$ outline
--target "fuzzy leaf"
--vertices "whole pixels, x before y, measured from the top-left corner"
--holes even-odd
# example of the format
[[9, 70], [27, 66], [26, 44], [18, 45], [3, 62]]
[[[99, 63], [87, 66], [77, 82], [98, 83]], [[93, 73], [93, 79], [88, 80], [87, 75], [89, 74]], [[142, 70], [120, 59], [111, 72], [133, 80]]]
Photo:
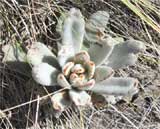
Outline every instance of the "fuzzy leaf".
[[108, 25], [109, 16], [108, 12], [104, 11], [97, 11], [97, 12], [92, 14], [89, 19], [88, 22], [90, 24], [91, 24], [97, 28], [106, 28], [107, 23]]
[[63, 28], [62, 37], [62, 44], [65, 45], [72, 45], [72, 48], [73, 46], [76, 53], [79, 52], [80, 49], [82, 44], [85, 30], [85, 22], [83, 17], [80, 11], [80, 10], [73, 8], [69, 11], [69, 13], [68, 17], [64, 20]]
[[57, 84], [57, 76], [59, 72], [57, 69], [50, 65], [46, 63], [42, 63], [38, 65], [37, 65], [32, 68], [32, 76], [36, 82], [42, 85], [50, 86], [53, 85]]
[[82, 91], [70, 90], [69, 93], [71, 99], [74, 103], [76, 106], [84, 106], [91, 105], [91, 98], [89, 94], [84, 91]]
[[145, 48], [144, 42], [142, 42], [138, 40], [131, 39], [126, 41], [125, 40], [126, 46], [126, 47], [128, 50], [128, 52], [136, 53], [145, 51], [146, 47]]
[[68, 91], [64, 90], [66, 91], [62, 91], [55, 94], [51, 97], [51, 100], [54, 110], [61, 112], [63, 111], [70, 106], [72, 102], [71, 101], [68, 94]]
[[62, 73], [67, 77], [68, 77], [71, 71], [71, 70], [74, 66], [74, 62], [68, 62], [63, 66], [62, 71]]
[[89, 62], [85, 62], [84, 67], [85, 67], [87, 71], [87, 75], [89, 79], [93, 78], [95, 71], [95, 65], [93, 61], [87, 61]]
[[[85, 22], [83, 17], [80, 11], [80, 10], [73, 8], [69, 11], [68, 16], [65, 17], [63, 22], [61, 35], [62, 37], [62, 45], [63, 45], [59, 50], [58, 56], [60, 63], [61, 66], [63, 66], [70, 57], [74, 56], [75, 53], [78, 53], [81, 48], [85, 31]], [[61, 59], [62, 58], [64, 59]]]
[[105, 39], [101, 42], [99, 43], [101, 44], [91, 44], [89, 49], [88, 52], [90, 56], [92, 61], [94, 62], [96, 66], [101, 64], [108, 58], [112, 51], [115, 44], [113, 43], [115, 43], [113, 39], [114, 38], [109, 37]]
[[57, 78], [57, 83], [62, 87], [67, 88], [71, 88], [71, 86], [65, 77], [62, 73], [60, 73]]
[[80, 74], [85, 72], [85, 68], [84, 70], [83, 65], [79, 64], [75, 64], [75, 65], [71, 70], [72, 73], [75, 73]]
[[22, 74], [29, 76], [31, 75], [31, 69], [29, 65], [27, 63], [26, 59], [26, 55], [24, 51], [22, 49], [19, 44], [8, 44], [3, 46], [2, 47], [2, 51], [4, 52], [4, 56], [2, 62], [7, 64], [7, 66], [11, 68], [13, 70]]
[[95, 82], [95, 81], [96, 80], [92, 79], [88, 81], [86, 78], [86, 75], [85, 74], [81, 74], [79, 75], [75, 73], [72, 73], [70, 76], [70, 82], [72, 86], [73, 87], [77, 89], [84, 90], [89, 89], [87, 88], [92, 88], [94, 86]]
[[33, 66], [38, 65], [42, 63], [47, 63], [54, 66], [55, 67], [59, 67], [58, 62], [55, 55], [47, 48], [48, 47], [43, 44], [44, 43], [37, 42], [36, 42], [32, 44], [27, 53], [27, 58], [28, 62], [32, 64]]
[[88, 42], [96, 43], [97, 42], [103, 40], [105, 36], [104, 29], [105, 28], [101, 29], [96, 29], [91, 31], [91, 29], [90, 31], [88, 27], [86, 30], [85, 37], [85, 42], [84, 43], [86, 46], [89, 45]]
[[141, 41], [133, 40], [129, 40], [122, 43], [115, 45], [115, 46], [112, 52], [107, 61], [107, 66], [111, 67], [115, 69], [123, 67], [130, 65], [134, 65], [137, 60], [137, 56], [135, 54], [137, 53], [145, 50], [145, 46], [144, 45]]
[[68, 61], [75, 55], [73, 54], [75, 54], [72, 46], [70, 45], [61, 45], [63, 46], [59, 46], [58, 55], [58, 57], [57, 58], [60, 65], [62, 68], [67, 62]]
[[111, 77], [113, 78], [110, 78], [104, 81], [97, 83], [92, 89], [88, 89], [94, 92], [103, 94], [116, 95], [133, 95], [137, 93], [138, 91], [137, 84], [138, 86], [138, 81], [136, 79], [127, 77], [125, 78]]
[[83, 90], [88, 90], [92, 88], [92, 86], [93, 88], [95, 84], [95, 80], [93, 79], [90, 80], [85, 82], [83, 82], [77, 86], [78, 89]]
[[109, 16], [108, 12], [104, 11], [97, 11], [96, 13], [92, 14], [86, 24], [86, 30], [85, 37], [87, 40], [92, 42], [96, 42], [104, 38], [105, 34], [104, 31], [108, 22]]
[[94, 73], [94, 78], [96, 82], [97, 83], [101, 81], [103, 81], [113, 76], [114, 75], [114, 71], [111, 67], [103, 66], [98, 66], [97, 68], [96, 66], [95, 75]]
[[77, 82], [78, 81], [80, 80], [78, 74], [74, 73], [71, 73], [69, 79], [70, 83], [73, 85], [75, 85]]
[[77, 53], [74, 58], [74, 62], [79, 63], [81, 64], [85, 62], [90, 61], [90, 57], [87, 51], [82, 51], [78, 53]]

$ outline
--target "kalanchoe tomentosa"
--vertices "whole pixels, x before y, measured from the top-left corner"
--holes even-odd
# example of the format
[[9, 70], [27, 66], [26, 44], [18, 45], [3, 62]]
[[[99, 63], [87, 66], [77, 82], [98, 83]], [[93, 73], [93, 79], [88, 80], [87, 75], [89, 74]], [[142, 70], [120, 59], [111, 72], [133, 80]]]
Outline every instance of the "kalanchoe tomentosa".
[[[89, 20], [85, 23], [84, 19], [80, 11], [76, 9], [71, 9], [66, 15], [62, 16], [57, 26], [57, 30], [61, 35], [62, 39], [62, 43], [59, 49], [57, 57], [52, 54], [47, 48], [47, 47], [40, 43], [34, 43], [29, 50], [27, 55], [28, 59], [33, 66], [32, 73], [33, 78], [39, 83], [43, 85], [51, 86], [57, 84], [64, 88], [64, 90], [52, 96], [52, 100], [54, 109], [59, 111], [63, 111], [69, 106], [73, 103], [78, 106], [83, 106], [91, 104], [91, 98], [87, 91], [91, 91], [104, 94], [123, 95], [134, 94], [138, 92], [137, 83], [137, 79], [131, 78], [113, 77], [114, 69], [122, 67], [129, 65], [133, 65], [137, 59], [135, 54], [145, 49], [142, 42], [134, 40], [129, 40], [122, 43], [116, 44], [115, 40], [104, 33], [104, 29], [108, 20], [109, 14], [103, 11], [99, 11], [91, 16]], [[90, 46], [87, 51], [81, 50], [82, 44], [84, 40], [90, 42]], [[107, 66], [101, 66], [101, 64], [106, 60]]]
[[[58, 23], [57, 28], [57, 32], [59, 32], [62, 38], [62, 41], [59, 47], [58, 53], [56, 57], [43, 43], [37, 42], [33, 43], [29, 50], [28, 49], [27, 58], [29, 62], [32, 66], [32, 75], [35, 81], [42, 85], [53, 86], [57, 84], [65, 89], [55, 94], [51, 98], [53, 104], [53, 108], [57, 111], [62, 112], [72, 104], [79, 106], [83, 106], [92, 104], [90, 96], [87, 91], [92, 91], [96, 93], [106, 94], [111, 95], [132, 95], [137, 94], [138, 90], [137, 86], [138, 82], [136, 79], [128, 77], [113, 77], [115, 69], [135, 64], [137, 59], [136, 54], [139, 52], [144, 50], [145, 48], [142, 42], [135, 40], [131, 39], [126, 41], [122, 43], [118, 43], [110, 36], [104, 33], [104, 30], [107, 24], [109, 16], [107, 12], [103, 11], [99, 11], [95, 13], [85, 22], [83, 17], [80, 11], [76, 9], [72, 8], [69, 12], [61, 16]], [[84, 44], [89, 44], [88, 48], [82, 49]], [[106, 65], [101, 65], [105, 61]]]

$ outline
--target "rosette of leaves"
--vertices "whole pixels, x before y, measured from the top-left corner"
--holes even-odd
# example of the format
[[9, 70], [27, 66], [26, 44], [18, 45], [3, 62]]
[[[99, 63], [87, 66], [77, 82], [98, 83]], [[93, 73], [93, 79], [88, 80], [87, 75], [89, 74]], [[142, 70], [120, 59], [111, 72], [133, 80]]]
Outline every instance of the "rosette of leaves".
[[[83, 16], [79, 10], [73, 8], [65, 14], [61, 16], [58, 22], [57, 27], [57, 32], [59, 32], [62, 38], [61, 44], [59, 46], [57, 56], [52, 53], [43, 43], [37, 42], [33, 43], [30, 47], [26, 55], [27, 61], [31, 64], [32, 68], [32, 76], [36, 82], [42, 85], [49, 86], [53, 86], [58, 85], [64, 89], [58, 92], [51, 97], [51, 102], [52, 100], [54, 110], [58, 112], [62, 112], [73, 104], [77, 106], [84, 106], [92, 104], [90, 94], [87, 92], [90, 91], [96, 93], [112, 95], [124, 95], [124, 96], [137, 94], [138, 90], [138, 82], [136, 79], [129, 77], [113, 77], [114, 73], [114, 69], [116, 69], [130, 65], [134, 65], [137, 59], [137, 53], [144, 50], [145, 48], [142, 42], [135, 40], [128, 40], [121, 43], [117, 43], [113, 38], [104, 33], [104, 29], [108, 21], [109, 16], [107, 12], [103, 11], [99, 11], [95, 13], [85, 23]], [[84, 43], [89, 44], [88, 48], [84, 47]], [[102, 65], [105, 61], [106, 65]]]

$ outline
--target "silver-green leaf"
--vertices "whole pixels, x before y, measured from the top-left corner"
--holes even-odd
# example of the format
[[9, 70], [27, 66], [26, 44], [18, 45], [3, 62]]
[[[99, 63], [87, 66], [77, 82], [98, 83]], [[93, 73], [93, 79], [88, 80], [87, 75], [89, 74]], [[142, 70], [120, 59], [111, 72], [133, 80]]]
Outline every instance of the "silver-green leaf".
[[63, 90], [65, 91], [61, 91], [55, 94], [51, 97], [51, 101], [53, 106], [53, 109], [59, 112], [62, 112], [70, 106], [71, 106], [72, 103], [69, 97], [68, 92], [67, 90]]
[[138, 81], [136, 79], [127, 77], [126, 78], [118, 77], [112, 77], [108, 79], [107, 79], [96, 84], [93, 88], [89, 89], [90, 90], [97, 93], [112, 95], [133, 95], [137, 93], [138, 91]]
[[40, 63], [42, 64], [35, 65], [32, 69], [32, 76], [36, 82], [42, 85], [50, 86], [54, 86], [53, 85], [57, 84], [57, 76], [59, 72], [57, 69], [50, 65], [46, 63]]
[[141, 52], [145, 50], [144, 42], [143, 44], [141, 41], [133, 40], [129, 40], [127, 41], [123, 42], [125, 43], [120, 43], [116, 45], [115, 46], [113, 50], [106, 63], [107, 65], [108, 66], [114, 68], [112, 69], [117, 69], [123, 67], [125, 67], [129, 65], [134, 65], [136, 63], [137, 59], [136, 53]]
[[58, 68], [59, 66], [58, 62], [55, 55], [51, 52], [52, 51], [48, 49], [47, 46], [42, 43], [38, 42], [34, 42], [30, 47], [27, 53], [27, 58], [28, 62], [34, 66], [42, 63], [47, 63], [51, 65], [53, 65], [53, 66]]
[[104, 11], [97, 11], [96, 13], [92, 14], [86, 23], [86, 28], [85, 26], [86, 30], [85, 37], [87, 41], [92, 42], [96, 42], [103, 39], [105, 35], [104, 31], [108, 22], [109, 16], [108, 12]]
[[111, 67], [103, 66], [98, 66], [97, 68], [96, 66], [95, 75], [94, 73], [94, 78], [96, 82], [97, 83], [101, 81], [103, 81], [113, 76], [114, 75], [114, 71]]
[[85, 31], [85, 22], [83, 17], [80, 11], [80, 10], [73, 8], [67, 13], [69, 14], [65, 17], [63, 22], [61, 35], [62, 37], [62, 46], [60, 46], [58, 54], [58, 59], [60, 63], [61, 67], [62, 66], [66, 63], [68, 59], [72, 57], [77, 53], [79, 52], [82, 46], [83, 39]]
[[71, 99], [74, 103], [76, 106], [82, 106], [91, 105], [91, 97], [90, 96], [87, 92], [83, 91], [70, 90], [69, 93]]
[[71, 86], [65, 77], [61, 72], [60, 74], [58, 74], [57, 78], [57, 82], [61, 87], [65, 88], [69, 88], [70, 90]]
[[101, 64], [105, 62], [103, 61], [106, 61], [110, 55], [114, 47], [115, 43], [113, 38], [109, 37], [100, 42], [100, 44], [91, 44], [89, 49], [88, 52], [92, 61], [95, 61], [93, 62], [97, 65], [96, 66]]

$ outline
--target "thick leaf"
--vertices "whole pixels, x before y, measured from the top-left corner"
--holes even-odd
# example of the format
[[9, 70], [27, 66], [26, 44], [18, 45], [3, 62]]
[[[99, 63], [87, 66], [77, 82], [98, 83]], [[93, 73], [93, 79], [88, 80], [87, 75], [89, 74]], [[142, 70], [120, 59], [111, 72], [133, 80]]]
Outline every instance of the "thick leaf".
[[19, 44], [8, 44], [3, 46], [2, 47], [2, 51], [4, 52], [4, 56], [2, 62], [7, 64], [8, 67], [12, 69], [12, 70], [25, 75], [30, 76], [31, 74], [31, 69], [29, 65], [27, 63], [26, 59], [26, 55], [22, 48], [21, 48]]
[[119, 58], [115, 57], [115, 59], [113, 56], [112, 60], [110, 57], [107, 62], [107, 66], [112, 67], [114, 69], [122, 68], [128, 66], [134, 65], [135, 64], [137, 60], [137, 56], [135, 54], [131, 53], [128, 54], [123, 56], [119, 56]]
[[90, 56], [92, 61], [97, 65], [100, 65], [101, 64], [108, 58], [112, 51], [116, 41], [114, 43], [114, 39], [110, 37], [109, 37], [105, 39], [101, 42], [99, 43], [101, 44], [91, 44], [89, 49], [88, 52]]
[[128, 50], [128, 52], [136, 53], [145, 51], [146, 47], [145, 48], [144, 42], [142, 42], [138, 40], [131, 39], [126, 41], [125, 40], [126, 46], [126, 47]]
[[95, 75], [94, 73], [94, 78], [96, 82], [97, 83], [101, 81], [103, 81], [109, 78], [110, 76], [111, 78], [114, 74], [114, 70], [110, 67], [104, 66], [98, 66], [97, 68], [96, 66]]
[[60, 65], [63, 66], [70, 57], [74, 56], [75, 53], [78, 53], [81, 48], [85, 31], [85, 22], [83, 17], [79, 9], [72, 8], [69, 12], [67, 16], [65, 17], [63, 22], [61, 35], [62, 37], [62, 44], [63, 46], [59, 49], [58, 58], [60, 62]]
[[85, 82], [80, 83], [77, 87], [78, 89], [83, 90], [88, 90], [92, 88], [92, 86], [93, 88], [95, 84], [95, 80], [93, 79], [90, 80]]
[[79, 81], [79, 77], [78, 74], [74, 73], [71, 73], [69, 79], [70, 82], [73, 86], [76, 82], [78, 78]]
[[72, 73], [70, 76], [70, 82], [72, 86], [78, 88], [82, 86], [87, 82], [86, 77], [84, 74], [81, 74], [79, 75], [75, 73]]
[[75, 65], [71, 70], [71, 72], [75, 73], [80, 74], [85, 72], [85, 70], [83, 66], [84, 65], [79, 64], [75, 64]]
[[65, 67], [63, 66], [73, 57], [75, 53], [74, 54], [73, 46], [71, 45], [61, 45], [63, 46], [59, 46], [58, 51], [58, 57], [57, 58], [59, 63], [61, 67]]
[[69, 97], [68, 92], [67, 90], [63, 91], [62, 91], [55, 94], [51, 97], [51, 99], [54, 110], [61, 112], [68, 108], [70, 106], [71, 106], [72, 103]]
[[107, 61], [107, 66], [111, 67], [115, 69], [123, 67], [130, 65], [134, 65], [137, 60], [137, 58], [135, 54], [137, 53], [145, 50], [145, 47], [143, 43], [139, 41], [135, 40], [130, 40], [126, 41], [126, 42], [115, 45], [114, 49], [113, 50]]
[[62, 73], [60, 73], [57, 78], [57, 83], [62, 87], [67, 88], [71, 88], [71, 86], [65, 77]]
[[85, 63], [84, 66], [85, 67], [87, 71], [87, 75], [89, 79], [93, 78], [95, 71], [95, 65], [93, 61], [89, 61]]
[[90, 90], [94, 92], [100, 93], [102, 94], [117, 95], [133, 95], [137, 93], [138, 91], [137, 84], [138, 86], [138, 81], [136, 79], [127, 77], [125, 78], [111, 77], [113, 78], [110, 78], [104, 81], [98, 83], [92, 88], [88, 90]]
[[70, 90], [69, 93], [71, 99], [74, 103], [76, 106], [84, 106], [91, 105], [91, 98], [89, 94], [84, 91], [82, 91]]
[[54, 66], [54, 67], [58, 67], [58, 65], [59, 67], [58, 62], [55, 56], [47, 47], [48, 46], [46, 46], [42, 43], [38, 42], [34, 42], [29, 49], [27, 53], [27, 58], [28, 62], [32, 64], [33, 66], [38, 65], [42, 63], [47, 63]]
[[70, 73], [72, 68], [73, 68], [74, 64], [74, 62], [68, 62], [63, 66], [62, 71], [62, 73], [66, 76], [68, 77]]
[[92, 14], [89, 19], [88, 22], [89, 23], [96, 27], [97, 28], [105, 28], [108, 23], [109, 17], [109, 16], [108, 12], [104, 11], [97, 11], [97, 12]]
[[82, 51], [78, 53], [77, 53], [74, 58], [74, 62], [83, 64], [85, 62], [90, 61], [90, 57], [87, 51]]
[[91, 15], [89, 19], [86, 23], [86, 30], [85, 37], [88, 41], [95, 42], [96, 42], [104, 38], [105, 34], [104, 31], [108, 22], [109, 16], [108, 12], [104, 11], [97, 11], [97, 12]]
[[86, 90], [84, 89], [93, 88], [91, 87], [95, 84], [95, 80], [93, 79], [92, 79], [88, 81], [86, 78], [86, 75], [85, 74], [81, 74], [79, 75], [75, 73], [73, 73], [70, 75], [70, 79], [69, 79], [72, 86], [73, 87], [77, 88], [81, 90]]
[[92, 30], [89, 29], [91, 28], [86, 28], [85, 39], [84, 45], [85, 44], [87, 47], [88, 43], [89, 42], [93, 42], [93, 43], [103, 40], [105, 36], [104, 29], [103, 27], [103, 29], [97, 28], [96, 28]]
[[46, 63], [42, 63], [38, 65], [37, 65], [32, 68], [32, 75], [35, 81], [40, 84], [43, 85], [49, 86], [57, 84], [57, 76], [59, 72], [57, 69], [50, 65]]
[[79, 51], [81, 47], [81, 43], [82, 45], [85, 29], [85, 22], [83, 17], [80, 11], [80, 10], [73, 8], [69, 11], [69, 13], [68, 17], [65, 18], [63, 26], [62, 39], [62, 44], [65, 45], [71, 45], [74, 49], [75, 53], [79, 52]]

